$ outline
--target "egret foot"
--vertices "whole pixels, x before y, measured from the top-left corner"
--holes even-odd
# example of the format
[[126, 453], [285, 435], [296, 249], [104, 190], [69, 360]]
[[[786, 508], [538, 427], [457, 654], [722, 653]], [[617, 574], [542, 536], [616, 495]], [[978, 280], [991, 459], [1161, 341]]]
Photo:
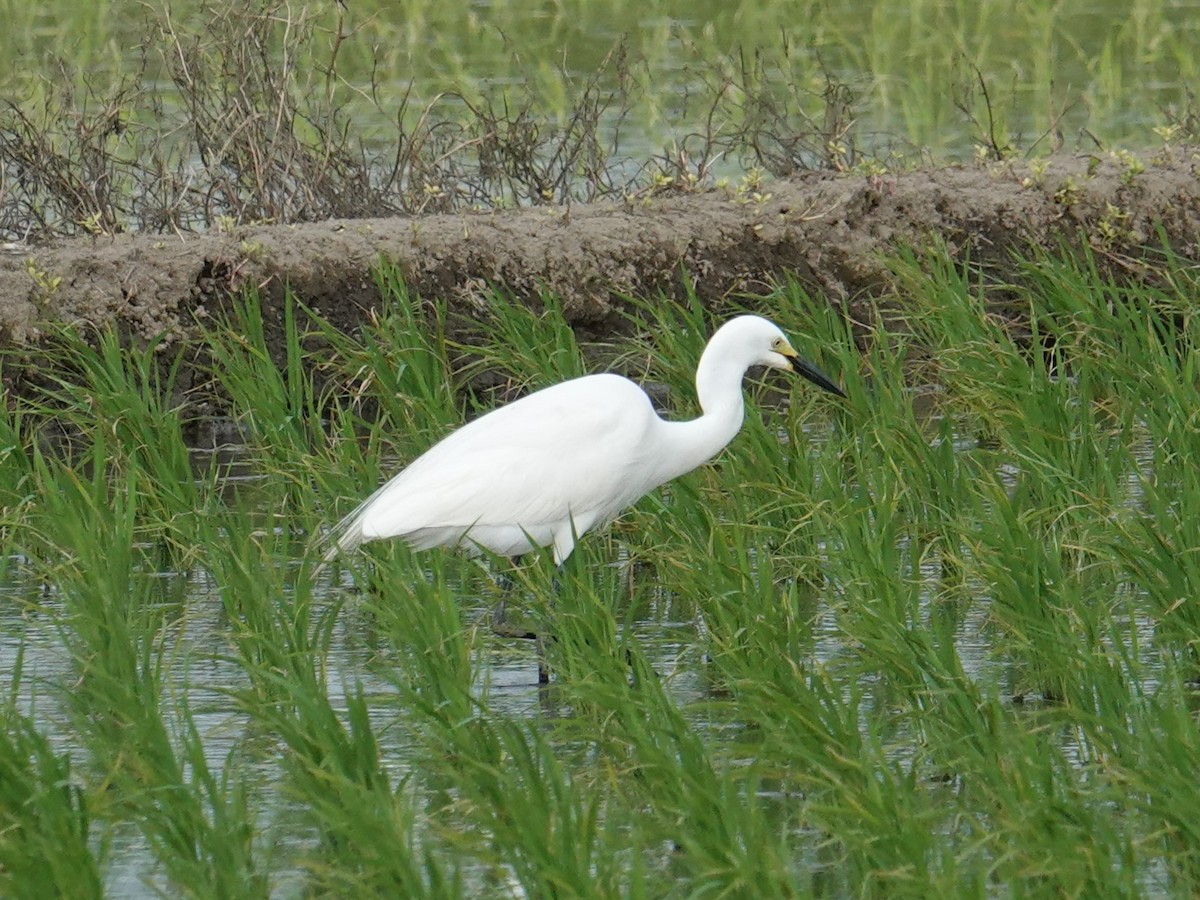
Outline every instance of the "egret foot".
[[539, 640], [538, 633], [508, 622], [506, 618], [506, 600], [502, 599], [496, 607], [493, 613], [491, 626], [493, 633], [500, 637], [530, 640]]

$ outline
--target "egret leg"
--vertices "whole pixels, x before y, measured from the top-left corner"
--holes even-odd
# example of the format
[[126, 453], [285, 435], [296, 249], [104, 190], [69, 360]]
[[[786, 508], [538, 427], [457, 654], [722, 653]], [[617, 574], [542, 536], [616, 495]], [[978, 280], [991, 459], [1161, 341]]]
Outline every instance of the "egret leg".
[[[491, 631], [500, 637], [535, 641], [538, 664], [538, 685], [549, 684], [549, 669], [545, 658], [543, 637], [537, 632], [514, 624], [507, 621], [507, 596], [502, 596], [493, 613], [491, 623]], [[500, 585], [505, 594], [514, 588], [513, 580], [504, 572], [499, 579]]]
[[538, 664], [538, 685], [545, 685], [549, 683], [549, 668], [545, 658], [543, 637], [536, 632], [508, 623], [505, 618], [507, 598], [502, 598], [493, 613], [491, 626], [493, 633], [501, 637], [530, 640], [535, 641]]
[[[507, 596], [503, 596], [493, 611], [491, 626], [493, 633], [501, 637], [535, 641], [538, 664], [538, 685], [549, 685], [550, 673], [545, 654], [545, 641], [554, 639], [553, 635], [547, 636], [535, 631], [508, 622], [506, 617], [507, 605]], [[514, 588], [513, 580], [506, 574], [502, 574], [499, 580], [503, 589], [506, 593]], [[552, 583], [555, 595], [560, 589], [559, 575], [563, 569], [561, 563]], [[626, 648], [624, 653], [626, 663], [633, 671], [634, 663], [632, 652]]]

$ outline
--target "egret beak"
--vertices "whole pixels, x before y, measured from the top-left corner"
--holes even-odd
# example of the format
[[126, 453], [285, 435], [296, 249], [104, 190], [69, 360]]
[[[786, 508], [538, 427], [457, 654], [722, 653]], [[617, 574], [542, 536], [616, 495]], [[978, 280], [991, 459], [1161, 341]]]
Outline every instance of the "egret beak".
[[792, 370], [823, 389], [845, 399], [845, 393], [828, 377], [812, 364], [802, 359], [798, 355], [786, 354]]

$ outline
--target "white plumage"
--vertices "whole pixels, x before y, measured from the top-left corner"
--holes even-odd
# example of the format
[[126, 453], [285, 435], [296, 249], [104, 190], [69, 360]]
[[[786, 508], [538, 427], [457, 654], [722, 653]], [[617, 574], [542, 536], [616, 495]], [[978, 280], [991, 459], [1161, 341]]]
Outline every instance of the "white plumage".
[[743, 421], [742, 377], [753, 364], [795, 370], [825, 389], [841, 395], [841, 390], [815, 368], [799, 359], [777, 326], [758, 316], [741, 316], [726, 323], [711, 338], [697, 367], [696, 384], [703, 415], [691, 421], [675, 422], [660, 419], [645, 392], [631, 380], [612, 374], [589, 375], [551, 386], [494, 410], [454, 431], [402, 470], [332, 529], [324, 561], [373, 539], [400, 538], [417, 550], [443, 546], [483, 547], [496, 554], [516, 557], [538, 546], [553, 546], [556, 563], [568, 558], [579, 536], [616, 516], [650, 490], [710, 460], [735, 436]]

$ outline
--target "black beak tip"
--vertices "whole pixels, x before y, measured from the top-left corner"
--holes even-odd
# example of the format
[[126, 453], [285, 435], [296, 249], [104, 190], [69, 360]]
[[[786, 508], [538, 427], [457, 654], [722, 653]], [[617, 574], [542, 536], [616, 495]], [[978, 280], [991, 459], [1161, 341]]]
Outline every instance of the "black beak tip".
[[846, 398], [844, 391], [826, 375], [813, 365], [799, 358], [795, 357], [791, 359], [792, 370], [824, 390], [842, 398]]

